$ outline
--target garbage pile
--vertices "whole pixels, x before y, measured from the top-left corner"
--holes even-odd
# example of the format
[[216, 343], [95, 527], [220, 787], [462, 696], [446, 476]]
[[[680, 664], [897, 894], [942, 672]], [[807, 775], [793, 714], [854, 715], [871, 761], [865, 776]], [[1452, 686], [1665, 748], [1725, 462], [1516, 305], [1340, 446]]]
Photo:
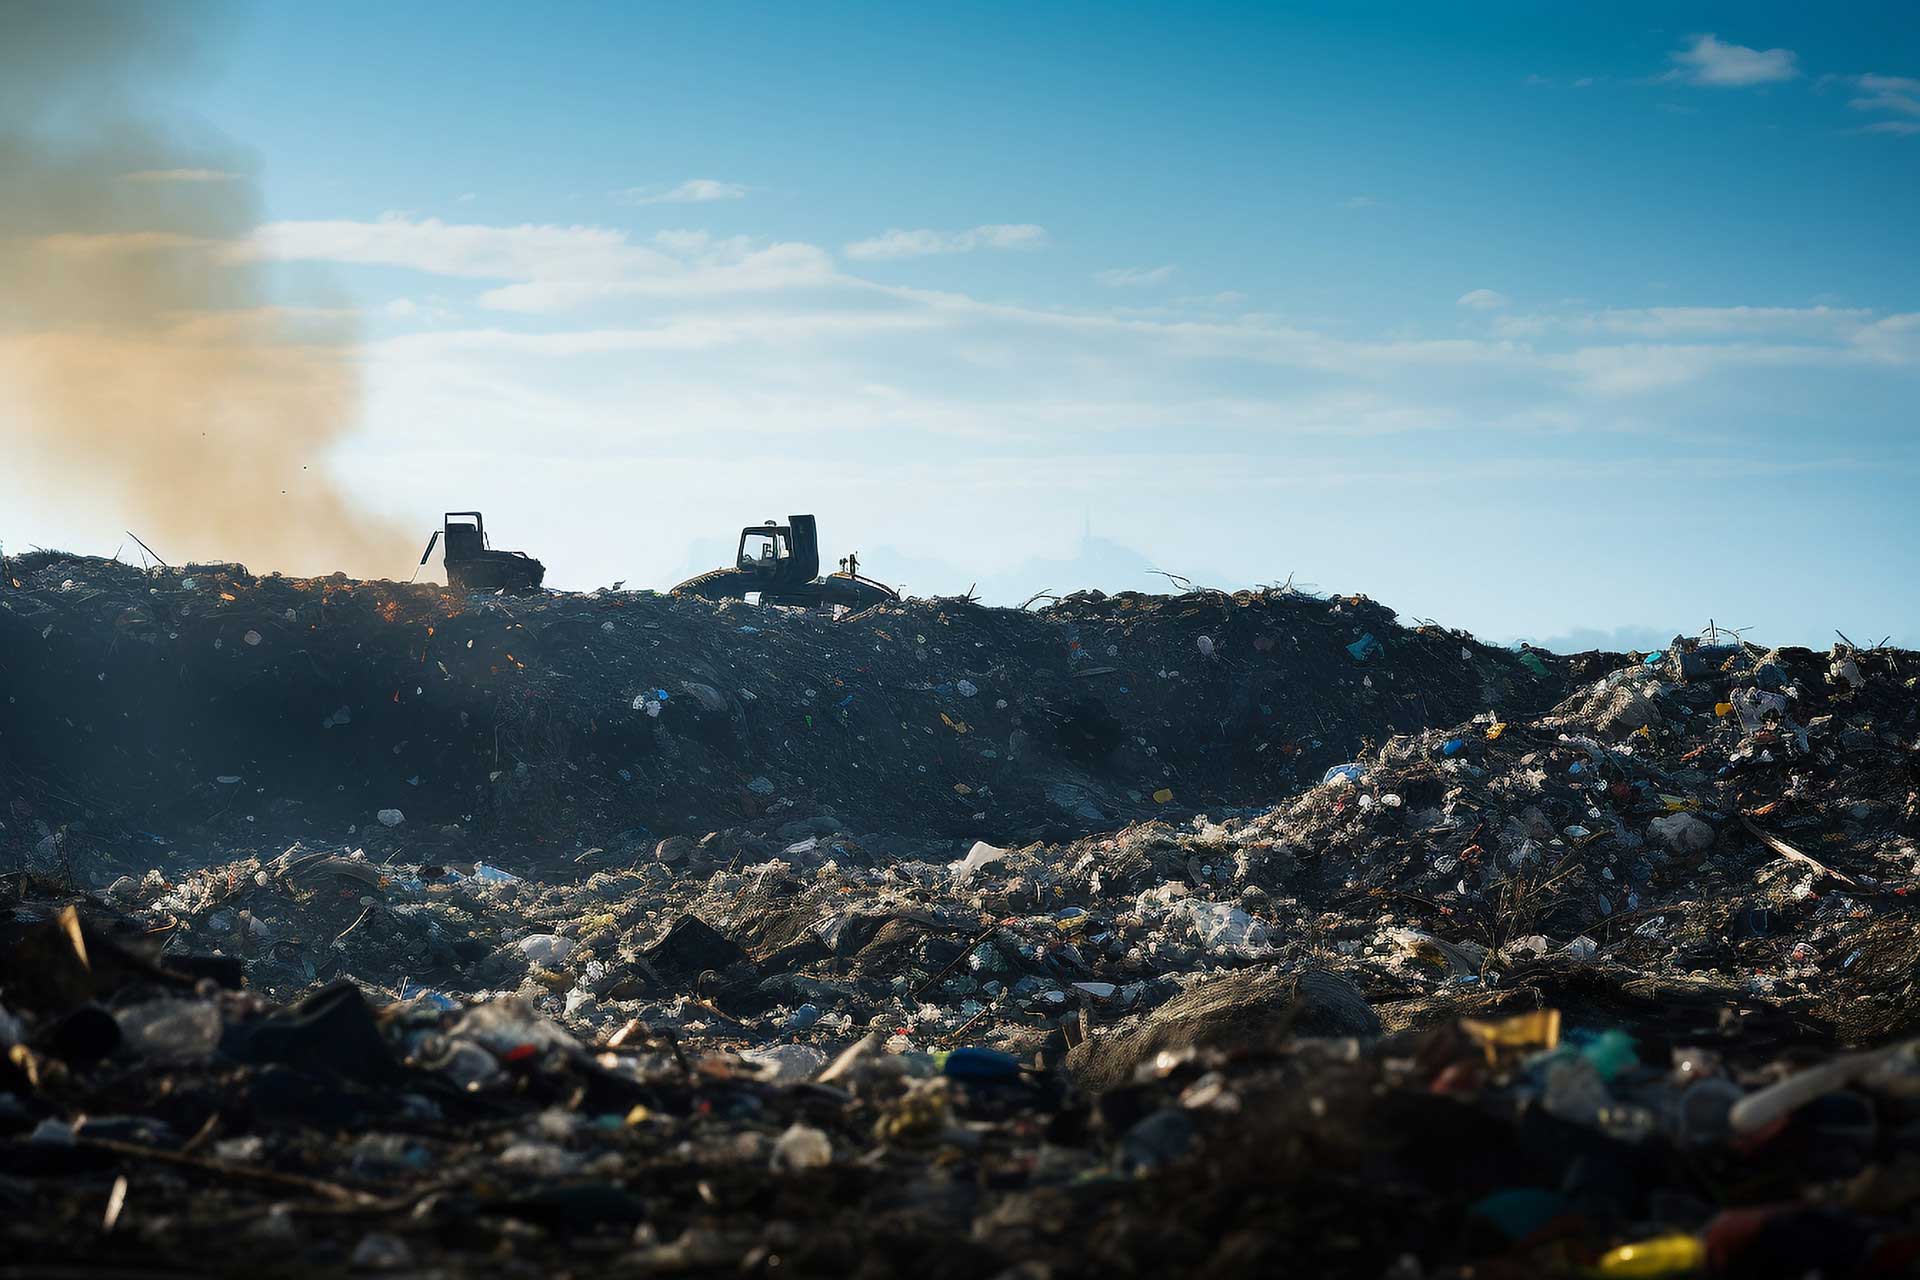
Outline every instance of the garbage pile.
[[1283, 591], [1157, 597], [1085, 593], [1027, 612], [951, 599], [890, 603], [853, 615], [621, 591], [514, 596], [453, 593], [437, 586], [253, 576], [236, 564], [143, 569], [112, 561], [38, 553], [9, 560], [0, 578], [0, 782], [15, 802], [0, 844], [72, 869], [93, 887], [158, 864], [193, 868], [243, 849], [274, 853], [293, 841], [367, 843], [362, 832], [400, 825], [408, 845], [442, 837], [568, 858], [596, 845], [629, 850], [757, 819], [833, 815], [869, 834], [1056, 840], [1155, 813], [1263, 807], [1385, 735], [1462, 718], [1487, 705], [1541, 710], [1566, 692], [1566, 661], [1490, 647], [1435, 626], [1401, 628], [1387, 609], [1359, 597], [1322, 600]]
[[[1032, 613], [913, 601], [845, 618], [630, 594], [509, 600], [393, 586], [98, 570], [87, 587], [65, 560], [20, 575], [1, 652], [36, 680], [7, 710], [8, 829], [35, 837], [0, 887], [0, 1233], [8, 1256], [96, 1270], [957, 1275], [1776, 1276], [1912, 1275], [1920, 1249], [1920, 658], [1843, 644], [1826, 653], [1683, 640], [1656, 654], [1559, 656], [1491, 650], [1433, 626], [1403, 630], [1371, 603], [1287, 595], [1074, 598]], [[210, 690], [290, 688], [316, 707], [404, 661], [445, 673], [396, 701], [345, 701], [352, 752], [286, 747], [332, 787], [389, 757], [475, 771], [459, 714], [516, 745], [455, 819], [368, 785], [334, 799], [248, 756], [251, 816], [152, 799], [229, 739], [276, 742]], [[156, 729], [112, 720], [101, 692], [63, 729], [44, 712], [85, 663], [117, 676], [146, 662], [142, 707], [205, 717], [165, 754]], [[309, 633], [207, 661], [203, 641], [313, 591]], [[106, 642], [82, 623], [126, 572], [170, 613]], [[559, 754], [536, 758], [500, 706], [538, 698]], [[121, 804], [75, 744], [112, 741], [135, 798]], [[514, 774], [558, 762], [567, 788], [550, 807]], [[958, 818], [941, 767], [987, 779]], [[515, 664], [458, 656], [511, 632]], [[60, 794], [92, 810], [42, 835]], [[649, 755], [608, 754], [643, 719]]]
[[13, 1209], [0, 1223], [9, 1259], [82, 1270], [479, 1274], [614, 1268], [643, 1274], [1252, 1274], [1284, 1267], [1357, 1275], [1887, 1276], [1909, 1274], [1920, 1252], [1912, 1168], [1920, 1100], [1920, 1040], [1847, 1053], [1755, 1037], [1764, 1010], [1655, 999], [1606, 966], [1563, 965], [1547, 994], [1616, 1003], [1610, 1026], [1575, 1026], [1556, 1004], [1481, 1018], [1450, 1011], [1418, 1027], [1390, 1030], [1352, 983], [1324, 969], [1256, 965], [1199, 979], [1126, 1033], [1098, 1031], [1062, 1056], [912, 1045], [907, 1029], [846, 1029], [830, 1055], [789, 1039], [741, 1050], [634, 1019], [586, 1038], [518, 995], [463, 1003], [426, 990], [392, 1002], [341, 979], [285, 1005], [248, 993], [215, 957], [163, 953], [133, 923], [88, 906], [21, 898], [0, 934], [0, 975], [13, 1006], [0, 1016], [0, 1189]]

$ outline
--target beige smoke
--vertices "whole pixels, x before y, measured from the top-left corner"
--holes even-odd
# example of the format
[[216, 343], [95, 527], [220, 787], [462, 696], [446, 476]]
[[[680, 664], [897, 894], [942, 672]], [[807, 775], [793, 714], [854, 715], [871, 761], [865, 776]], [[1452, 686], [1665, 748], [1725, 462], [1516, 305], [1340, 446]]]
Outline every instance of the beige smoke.
[[303, 298], [275, 297], [266, 267], [242, 251], [258, 208], [245, 157], [217, 140], [182, 141], [155, 120], [149, 96], [199, 67], [199, 36], [221, 17], [206, 5], [11, 1], [0, 3], [0, 424], [14, 484], [33, 483], [91, 509], [109, 507], [168, 559], [240, 559], [255, 569], [392, 576], [408, 569], [413, 538], [356, 510], [327, 467], [331, 449], [353, 425], [360, 397], [354, 316]]

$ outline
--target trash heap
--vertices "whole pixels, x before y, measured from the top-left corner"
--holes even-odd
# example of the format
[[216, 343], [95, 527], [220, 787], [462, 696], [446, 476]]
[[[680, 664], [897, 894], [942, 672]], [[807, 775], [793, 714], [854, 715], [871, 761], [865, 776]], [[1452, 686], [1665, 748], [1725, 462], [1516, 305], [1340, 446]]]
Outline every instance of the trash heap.
[[[388, 735], [539, 690], [574, 772], [556, 811], [495, 779], [491, 815], [431, 822], [368, 786], [345, 800], [248, 775], [249, 796], [308, 797], [253, 821], [127, 800], [20, 733], [131, 743], [144, 734], [93, 710], [65, 731], [44, 720], [38, 689], [8, 709], [9, 829], [30, 833], [60, 795], [97, 807], [0, 883], [0, 1238], [9, 1257], [99, 1269], [985, 1275], [1243, 1274], [1889, 1276], [1920, 1265], [1920, 658], [1890, 649], [1778, 650], [1684, 641], [1656, 654], [1558, 656], [1488, 650], [1438, 628], [1398, 629], [1372, 604], [1281, 596], [1073, 599], [1030, 615], [937, 601], [841, 619], [634, 595], [455, 601], [436, 589], [223, 578], [235, 600], [120, 567], [148, 586], [201, 641], [287, 593], [320, 591], [360, 658], [308, 636], [311, 665], [351, 684], [393, 660], [384, 629], [438, 646], [485, 629], [574, 627], [584, 640], [481, 678], [452, 658], [435, 698], [343, 705], [365, 740], [318, 776], [428, 749]], [[85, 664], [162, 662], [184, 715], [211, 686], [197, 649], [138, 625], [115, 647], [75, 620], [118, 603], [63, 562], [19, 578], [58, 598], [66, 668], [7, 630], [5, 653], [52, 687]], [[699, 820], [674, 823], [616, 782], [589, 709], [614, 696], [676, 745], [630, 761]], [[982, 760], [1028, 734], [963, 820], [921, 764]], [[1106, 747], [1041, 730], [1101, 679]], [[788, 746], [831, 689], [891, 708]], [[116, 757], [139, 788], [210, 771], [152, 749]], [[730, 700], [723, 733], [675, 689], [700, 674]], [[109, 842], [114, 823], [184, 813], [160, 840]], [[448, 770], [472, 742], [428, 739]], [[645, 661], [656, 712], [625, 681]], [[571, 813], [527, 834], [511, 815]], [[113, 853], [87, 869], [73, 842]]]
[[436, 586], [254, 576], [235, 564], [144, 570], [116, 562], [39, 553], [10, 560], [0, 575], [0, 778], [17, 806], [0, 845], [60, 838], [62, 859], [97, 887], [177, 853], [179, 867], [206, 865], [239, 848], [277, 852], [295, 839], [341, 843], [381, 824], [405, 822], [409, 842], [443, 834], [570, 856], [594, 845], [632, 847], [770, 816], [790, 820], [831, 813], [871, 834], [1056, 840], [1154, 813], [1265, 807], [1374, 740], [1494, 705], [1544, 709], [1566, 692], [1565, 661], [1493, 648], [1437, 627], [1401, 628], [1387, 609], [1359, 597], [1325, 601], [1284, 591], [1156, 597], [1083, 593], [1032, 611], [986, 608], [964, 600], [905, 601], [852, 616], [621, 591], [512, 597], [454, 594]]

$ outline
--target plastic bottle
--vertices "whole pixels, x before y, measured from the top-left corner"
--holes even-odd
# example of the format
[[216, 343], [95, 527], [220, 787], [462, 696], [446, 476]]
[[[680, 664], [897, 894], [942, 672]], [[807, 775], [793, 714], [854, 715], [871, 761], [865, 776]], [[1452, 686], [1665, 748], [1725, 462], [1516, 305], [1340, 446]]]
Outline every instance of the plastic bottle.
[[1701, 1270], [1706, 1264], [1706, 1248], [1701, 1240], [1691, 1235], [1669, 1234], [1617, 1247], [1603, 1255], [1592, 1270], [1595, 1275], [1633, 1280], [1653, 1280], [1684, 1275]]

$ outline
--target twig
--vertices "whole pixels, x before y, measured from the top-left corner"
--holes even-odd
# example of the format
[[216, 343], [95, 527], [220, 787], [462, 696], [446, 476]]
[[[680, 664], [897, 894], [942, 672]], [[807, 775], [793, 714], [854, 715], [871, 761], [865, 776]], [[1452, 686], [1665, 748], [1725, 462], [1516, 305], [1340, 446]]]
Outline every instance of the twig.
[[126, 535], [132, 538], [149, 555], [164, 568], [172, 567], [137, 536], [133, 534], [128, 530]]
[[230, 1179], [252, 1181], [304, 1191], [338, 1203], [361, 1205], [377, 1201], [375, 1196], [337, 1184], [304, 1176], [220, 1161], [116, 1140], [76, 1136], [73, 1141], [76, 1146], [132, 1158], [179, 1166]]
[[1763, 830], [1743, 813], [1740, 820], [1747, 830], [1774, 852], [1780, 856], [1807, 866], [1819, 873], [1848, 885], [1855, 885], [1855, 879], [1835, 870], [1793, 847], [1783, 840]]

